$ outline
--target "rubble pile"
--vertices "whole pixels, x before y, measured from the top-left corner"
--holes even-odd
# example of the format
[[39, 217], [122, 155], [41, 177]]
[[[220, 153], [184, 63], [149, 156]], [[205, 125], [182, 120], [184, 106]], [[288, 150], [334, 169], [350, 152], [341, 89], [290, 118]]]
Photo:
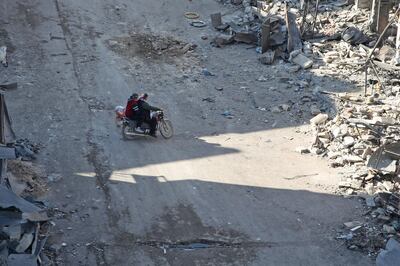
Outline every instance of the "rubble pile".
[[352, 250], [357, 250], [366, 252], [371, 256], [375, 257], [390, 239], [400, 239], [400, 196], [395, 194], [382, 192], [371, 196], [364, 196], [367, 207], [366, 214], [363, 221], [353, 221], [344, 223], [344, 230], [338, 233], [337, 238], [344, 240], [348, 248]]
[[302, 153], [311, 153], [329, 159], [332, 167], [343, 167], [343, 174], [338, 193], [346, 195], [357, 195], [363, 198], [368, 209], [365, 214], [365, 221], [346, 224], [347, 230], [337, 237], [345, 240], [349, 249], [365, 251], [374, 256], [383, 248], [389, 238], [400, 238], [400, 168], [399, 164], [400, 154], [400, 103], [396, 97], [383, 95], [365, 98], [344, 93], [331, 94], [337, 101], [337, 114], [331, 119], [328, 114], [319, 114], [310, 120], [314, 134], [314, 140], [311, 148], [299, 148], [298, 151]]
[[0, 265], [37, 265], [45, 260], [41, 251], [47, 239], [48, 231], [50, 227], [48, 223], [49, 218], [43, 208], [20, 197], [4, 186], [0, 186]]
[[400, 192], [400, 183], [398, 161], [400, 157], [400, 130], [397, 126], [400, 122], [400, 108], [398, 100], [394, 96], [388, 97], [383, 96], [379, 98], [371, 97], [365, 98], [344, 93], [334, 94], [337, 101], [337, 115], [331, 120], [327, 114], [319, 114], [311, 120], [315, 134], [315, 140], [309, 152], [328, 158], [331, 162], [332, 167], [352, 166], [351, 172], [339, 186], [345, 194], [364, 193], [371, 195], [378, 192]]
[[[214, 13], [211, 18], [213, 27], [222, 33], [214, 38], [212, 44], [218, 48], [235, 42], [255, 45], [257, 52], [263, 54], [259, 61], [264, 64], [272, 64], [275, 58], [280, 57], [300, 66], [304, 69], [311, 67], [325, 69], [335, 72], [339, 72], [344, 76], [354, 73], [355, 67], [364, 65], [369, 54], [376, 43], [379, 35], [370, 10], [365, 8], [358, 8], [349, 1], [324, 1], [316, 5], [316, 1], [282, 1], [278, 0], [268, 1], [252, 1], [248, 0], [238, 1], [225, 1], [225, 4], [242, 5], [244, 9], [239, 9], [233, 13], [218, 17]], [[399, 64], [400, 56], [396, 54], [395, 41], [396, 29], [395, 25], [391, 25], [388, 30], [382, 48], [376, 50], [375, 56], [379, 67], [387, 71], [395, 71], [399, 69], [385, 65], [386, 63]], [[389, 19], [394, 18], [394, 12], [390, 12]]]

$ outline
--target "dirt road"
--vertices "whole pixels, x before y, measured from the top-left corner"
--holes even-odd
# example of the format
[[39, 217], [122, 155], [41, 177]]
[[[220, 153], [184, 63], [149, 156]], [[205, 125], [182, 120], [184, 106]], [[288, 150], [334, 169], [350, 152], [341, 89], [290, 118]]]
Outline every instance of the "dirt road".
[[[290, 73], [285, 62], [269, 67], [259, 65], [255, 50], [245, 45], [234, 45], [220, 49], [210, 46], [210, 39], [217, 33], [209, 27], [192, 28], [182, 14], [188, 11], [198, 12], [203, 20], [208, 21], [210, 13], [218, 10], [228, 15], [235, 11], [212, 0], [197, 1], [177, 0], [100, 0], [75, 1], [71, 0], [1, 1], [1, 38], [9, 47], [9, 67], [1, 71], [1, 82], [18, 81], [19, 88], [6, 94], [17, 135], [43, 143], [45, 147], [39, 159], [49, 173], [59, 173], [64, 178], [52, 184], [46, 200], [59, 211], [55, 219], [56, 226], [49, 242], [50, 249], [59, 251], [58, 261], [59, 265], [368, 265], [373, 263], [364, 255], [350, 251], [334, 239], [341, 224], [357, 217], [361, 211], [359, 202], [333, 195], [334, 185], [339, 181], [335, 171], [324, 162], [312, 156], [301, 156], [293, 150], [307, 140], [304, 123], [310, 116], [307, 104], [303, 106], [298, 104], [304, 95], [316, 85], [338, 90], [349, 87], [345, 82], [307, 72]], [[120, 129], [114, 123], [114, 106], [124, 104], [131, 92], [145, 92], [150, 93], [150, 102], [163, 108], [175, 125], [176, 135], [172, 140], [148, 139], [126, 142], [121, 139]], [[289, 102], [292, 108], [288, 111], [271, 112], [272, 107]], [[296, 81], [307, 81], [311, 86], [299, 90]], [[186, 43], [197, 44], [195, 50], [186, 51]], [[203, 76], [202, 68], [206, 68], [216, 76]], [[330, 103], [325, 101], [320, 108], [331, 108]]]

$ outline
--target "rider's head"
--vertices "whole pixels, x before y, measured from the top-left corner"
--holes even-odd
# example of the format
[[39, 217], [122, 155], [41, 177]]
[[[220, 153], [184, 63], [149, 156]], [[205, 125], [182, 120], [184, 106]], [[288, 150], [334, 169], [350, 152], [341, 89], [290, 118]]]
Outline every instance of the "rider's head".
[[140, 96], [136, 93], [133, 93], [131, 96], [132, 99], [136, 99]]
[[146, 93], [144, 93], [141, 98], [144, 100], [147, 100], [148, 98], [148, 94]]

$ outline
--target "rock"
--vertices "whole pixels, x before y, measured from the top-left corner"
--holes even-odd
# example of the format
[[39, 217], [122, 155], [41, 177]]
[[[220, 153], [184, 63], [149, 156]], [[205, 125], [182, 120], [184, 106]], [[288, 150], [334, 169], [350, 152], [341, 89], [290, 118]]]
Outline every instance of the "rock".
[[215, 76], [215, 74], [211, 73], [207, 68], [203, 68], [201, 73], [205, 76]]
[[243, 0], [231, 0], [231, 3], [234, 5], [238, 5], [242, 4]]
[[281, 106], [275, 106], [271, 108], [271, 112], [275, 113], [279, 113], [282, 112], [281, 108], [279, 107]]
[[387, 191], [393, 191], [394, 187], [394, 184], [392, 182], [388, 181], [384, 181], [383, 180], [382, 185]]
[[56, 182], [62, 179], [62, 176], [59, 174], [53, 174], [55, 173], [51, 174], [47, 177], [50, 182]]
[[264, 77], [265, 76], [261, 76], [256, 80], [260, 82], [264, 82], [268, 81], [268, 78]]
[[288, 71], [289, 73], [293, 73], [297, 72], [302, 68], [298, 65], [295, 65], [288, 67]]
[[397, 168], [397, 162], [396, 160], [392, 160], [392, 162], [390, 164], [385, 167], [383, 167], [379, 168], [379, 170], [385, 173], [395, 173]]
[[204, 35], [202, 36], [201, 37], [202, 40], [207, 40], [208, 38], [208, 36]]
[[270, 50], [266, 52], [263, 56], [259, 58], [260, 63], [266, 65], [270, 65], [274, 62], [275, 58], [275, 51], [272, 51]]
[[222, 47], [226, 45], [232, 44], [234, 41], [234, 37], [230, 35], [225, 35], [221, 34], [214, 38], [213, 43], [214, 45], [218, 47]]
[[372, 121], [374, 121], [376, 123], [386, 125], [392, 125], [396, 124], [396, 120], [394, 118], [388, 117], [383, 117], [377, 116], [379, 117], [373, 117]]
[[305, 147], [297, 147], [295, 151], [301, 154], [306, 154], [310, 153], [310, 149], [309, 149]]
[[369, 196], [365, 198], [366, 205], [369, 207], [376, 207], [375, 197], [373, 197]]
[[339, 126], [333, 125], [335, 126], [332, 126], [330, 130], [334, 138], [336, 138], [340, 136], [341, 136], [341, 128]]
[[311, 108], [311, 114], [315, 116], [321, 113], [320, 108], [316, 107], [318, 106], [312, 105]]
[[290, 105], [286, 104], [281, 104], [280, 106], [283, 111], [289, 111], [291, 107]]
[[365, 149], [364, 150], [361, 156], [364, 160], [366, 160], [368, 156], [372, 154], [373, 152], [371, 148], [369, 147], [368, 147]]
[[354, 138], [350, 136], [347, 136], [343, 138], [343, 143], [346, 148], [353, 146], [355, 144], [355, 140]]
[[351, 222], [345, 222], [344, 225], [349, 229], [362, 225], [362, 223], [358, 221], [353, 221]]
[[327, 114], [323, 114], [321, 113], [317, 115], [310, 120], [310, 123], [314, 125], [318, 125], [324, 123], [328, 120], [328, 116]]
[[342, 155], [342, 153], [340, 152], [334, 152], [330, 151], [330, 153], [329, 151], [327, 155], [328, 157], [328, 158], [333, 160], [336, 159]]
[[30, 246], [32, 242], [34, 237], [33, 233], [25, 233], [19, 241], [19, 243], [17, 247], [15, 249], [16, 252], [21, 253], [25, 252], [26, 248], [27, 250], [29, 246]]
[[347, 156], [343, 156], [343, 160], [348, 163], [352, 163], [363, 162], [363, 159], [361, 157], [354, 155], [345, 155]]
[[394, 227], [389, 225], [385, 225], [387, 224], [383, 225], [383, 228], [384, 232], [388, 233], [389, 234], [396, 234], [396, 231]]
[[310, 150], [311, 153], [317, 155], [319, 155], [325, 152], [325, 150], [321, 148], [316, 147], [312, 147]]
[[312, 67], [313, 63], [313, 61], [312, 60], [308, 58], [298, 50], [296, 50], [292, 52], [291, 51], [289, 61], [298, 65], [302, 68], [305, 69]]

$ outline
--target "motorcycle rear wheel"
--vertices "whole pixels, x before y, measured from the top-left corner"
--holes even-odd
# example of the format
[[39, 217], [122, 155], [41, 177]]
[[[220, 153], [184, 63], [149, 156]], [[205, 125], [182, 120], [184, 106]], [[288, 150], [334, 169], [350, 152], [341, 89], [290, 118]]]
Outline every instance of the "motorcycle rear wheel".
[[160, 121], [158, 127], [159, 125], [159, 129], [160, 133], [163, 137], [163, 138], [168, 139], [172, 137], [174, 133], [174, 132], [171, 120], [164, 119]]

